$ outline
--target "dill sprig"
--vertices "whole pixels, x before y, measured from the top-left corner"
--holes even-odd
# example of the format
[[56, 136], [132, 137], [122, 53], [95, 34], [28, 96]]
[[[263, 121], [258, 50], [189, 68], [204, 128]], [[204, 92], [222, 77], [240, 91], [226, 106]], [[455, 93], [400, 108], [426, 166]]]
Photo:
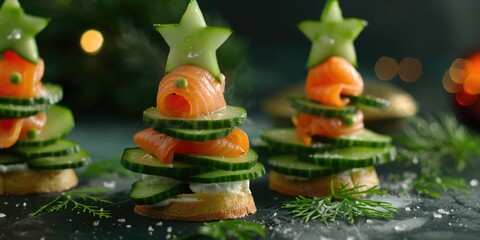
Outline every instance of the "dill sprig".
[[420, 173], [411, 186], [419, 193], [427, 195], [434, 198], [440, 197], [442, 191], [452, 190], [468, 192], [468, 187], [464, 180], [460, 177], [452, 177], [451, 175], [457, 174], [473, 164], [473, 159], [480, 157], [480, 137], [472, 134], [451, 115], [445, 114], [437, 118], [430, 116], [425, 118], [417, 117], [413, 118], [408, 125], [404, 128], [403, 135], [396, 138], [400, 145], [399, 156], [404, 160], [410, 161], [419, 165]]
[[294, 217], [301, 218], [302, 222], [307, 222], [313, 220], [320, 220], [325, 223], [335, 221], [339, 218], [345, 219], [350, 223], [354, 223], [357, 217], [368, 217], [385, 219], [389, 219], [393, 218], [393, 214], [398, 211], [391, 203], [368, 199], [357, 198], [358, 195], [368, 194], [371, 195], [383, 195], [387, 193], [387, 190], [382, 190], [375, 186], [365, 189], [365, 186], [357, 184], [349, 188], [347, 184], [340, 183], [340, 189], [335, 191], [332, 180], [331, 185], [331, 192], [328, 196], [320, 198], [308, 198], [301, 196], [296, 197], [294, 200], [288, 201], [282, 204], [282, 208], [287, 209]]
[[422, 173], [427, 173], [431, 175], [440, 175], [450, 170], [452, 163], [457, 171], [463, 171], [467, 165], [472, 164], [472, 158], [476, 157], [480, 157], [480, 137], [473, 135], [451, 115], [445, 114], [437, 118], [430, 116], [424, 118], [418, 117], [414, 117], [404, 129], [403, 135], [396, 139], [402, 146], [401, 154], [411, 159], [417, 158]]
[[239, 220], [224, 220], [226, 221], [210, 222], [204, 222], [203, 226], [199, 227], [196, 233], [181, 237], [175, 239], [198, 239], [204, 237], [211, 239], [225, 240], [230, 239], [247, 240], [263, 238], [267, 235], [266, 234], [265, 227], [261, 224], [254, 222], [245, 221]]
[[97, 203], [106, 204], [110, 204], [112, 201], [96, 196], [96, 195], [104, 193], [106, 189], [104, 188], [85, 188], [83, 189], [78, 189], [67, 191], [62, 193], [50, 202], [44, 205], [39, 208], [34, 212], [29, 215], [34, 216], [43, 213], [51, 213], [56, 212], [70, 208], [72, 212], [73, 211], [78, 210], [84, 213], [90, 214], [95, 217], [102, 218], [110, 218], [111, 214], [109, 210], [105, 210], [95, 205], [89, 205], [85, 203], [78, 201], [78, 199], [85, 201], [89, 201]]

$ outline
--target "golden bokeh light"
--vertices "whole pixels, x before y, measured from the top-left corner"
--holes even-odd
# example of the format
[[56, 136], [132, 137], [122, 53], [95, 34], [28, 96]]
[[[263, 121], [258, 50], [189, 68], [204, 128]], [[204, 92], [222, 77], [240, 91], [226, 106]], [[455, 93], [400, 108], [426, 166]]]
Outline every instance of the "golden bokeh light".
[[463, 86], [466, 93], [473, 95], [480, 94], [480, 74], [469, 74], [465, 80], [464, 84]]
[[452, 67], [449, 68], [449, 74], [452, 81], [458, 84], [462, 84], [465, 80], [466, 76], [466, 72], [463, 69], [463, 67], [461, 68], [454, 67], [452, 63]]
[[417, 81], [421, 76], [423, 72], [423, 69], [422, 64], [418, 59], [410, 57], [406, 57], [400, 62], [398, 70], [400, 78], [405, 82], [410, 83]]
[[445, 90], [450, 93], [455, 93], [457, 103], [463, 106], [467, 106], [473, 104], [480, 96], [480, 53], [475, 53], [477, 54], [472, 55], [466, 59], [458, 58], [453, 61], [449, 69], [445, 73], [442, 80], [442, 83]]
[[467, 62], [468, 61], [462, 58], [458, 58], [454, 60], [451, 65], [452, 68], [463, 69], [465, 68]]
[[445, 90], [450, 93], [454, 93], [458, 92], [458, 91], [461, 86], [462, 85], [458, 84], [452, 80], [451, 76], [449, 71], [446, 71], [443, 77], [442, 84]]
[[466, 66], [466, 70], [467, 74], [480, 74], [480, 53], [478, 53], [474, 55], [470, 57], [469, 57], [465, 64]]
[[100, 52], [101, 49], [103, 45], [104, 39], [102, 33], [97, 30], [93, 29], [92, 29], [85, 31], [82, 35], [80, 41], [80, 45], [83, 51], [84, 51], [88, 54], [94, 55]]
[[377, 77], [381, 80], [391, 80], [397, 75], [398, 71], [398, 65], [395, 59], [385, 56], [381, 56], [377, 61], [374, 68], [375, 73]]

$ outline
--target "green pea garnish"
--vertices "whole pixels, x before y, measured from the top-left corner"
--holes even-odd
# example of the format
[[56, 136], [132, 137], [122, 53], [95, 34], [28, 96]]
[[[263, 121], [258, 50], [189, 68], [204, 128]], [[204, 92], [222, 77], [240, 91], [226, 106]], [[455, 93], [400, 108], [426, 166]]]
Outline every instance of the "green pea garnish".
[[17, 85], [18, 84], [20, 84], [22, 80], [22, 75], [18, 72], [12, 72], [10, 75], [10, 82]]
[[184, 78], [177, 78], [175, 81], [175, 85], [178, 89], [179, 88], [183, 89], [188, 87], [188, 81]]
[[33, 139], [37, 137], [38, 135], [38, 131], [34, 129], [29, 129], [27, 132], [27, 138], [29, 139]]
[[342, 119], [345, 126], [349, 126], [349, 127], [354, 125], [355, 123], [354, 115], [350, 114], [348, 114], [344, 116], [343, 115]]

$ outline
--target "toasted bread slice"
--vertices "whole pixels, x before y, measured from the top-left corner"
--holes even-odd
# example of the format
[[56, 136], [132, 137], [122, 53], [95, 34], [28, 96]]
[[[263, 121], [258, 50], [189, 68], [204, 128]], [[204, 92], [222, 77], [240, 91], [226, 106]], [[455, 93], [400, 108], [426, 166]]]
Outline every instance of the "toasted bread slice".
[[[334, 190], [340, 189], [340, 183], [347, 184], [351, 187], [357, 184], [366, 186], [362, 190], [375, 186], [380, 184], [376, 171], [374, 167], [368, 167], [366, 168], [359, 168], [337, 174], [322, 177], [312, 178], [305, 180], [299, 180], [291, 179], [274, 171], [270, 171], [269, 178], [269, 188], [280, 193], [291, 196], [320, 197], [327, 196], [331, 190], [331, 183], [333, 179]], [[366, 195], [359, 195], [356, 197], [363, 197]]]
[[202, 193], [182, 194], [175, 196], [173, 201], [169, 205], [162, 207], [153, 207], [145, 205], [136, 205], [134, 211], [141, 215], [153, 218], [166, 220], [185, 221], [207, 221], [231, 219], [239, 218], [256, 212], [256, 207], [252, 195], [246, 192], [238, 194], [230, 193]]
[[4, 173], [0, 173], [0, 195], [22, 195], [42, 193], [59, 192], [72, 188], [78, 184], [78, 179], [73, 169], [65, 169], [63, 170], [55, 170], [41, 171], [35, 170], [17, 171]]

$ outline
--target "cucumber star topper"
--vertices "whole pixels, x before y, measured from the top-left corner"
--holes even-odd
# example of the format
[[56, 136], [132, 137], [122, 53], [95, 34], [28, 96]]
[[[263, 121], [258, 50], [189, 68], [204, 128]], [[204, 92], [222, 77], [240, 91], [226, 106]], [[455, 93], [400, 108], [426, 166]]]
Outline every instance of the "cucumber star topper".
[[35, 38], [36, 35], [46, 27], [49, 21], [48, 19], [25, 14], [18, 1], [19, 0], [5, 0], [5, 1], [0, 9], [0, 38], [3, 38], [0, 42], [0, 54], [8, 50], [12, 50], [28, 61], [35, 64], [39, 61], [39, 56]]
[[201, 67], [207, 70], [220, 82], [222, 81], [222, 75], [219, 68], [216, 56], [216, 51], [226, 40], [232, 33], [231, 29], [227, 28], [211, 27], [207, 26], [198, 4], [195, 0], [191, 0], [186, 11], [182, 17], [180, 23], [176, 24], [155, 24], [154, 27], [162, 36], [170, 47], [170, 51], [167, 60], [166, 69], [166, 73], [182, 65], [189, 64]]
[[368, 23], [362, 19], [352, 18], [344, 19], [339, 5], [338, 0], [328, 0], [322, 13], [321, 19], [318, 21], [307, 20], [300, 23], [298, 27], [312, 43], [312, 47], [307, 62], [307, 68], [310, 68], [322, 62], [326, 59], [332, 56], [341, 56], [356, 66], [357, 64], [355, 49], [353, 43], [353, 42], [358, 36]]

